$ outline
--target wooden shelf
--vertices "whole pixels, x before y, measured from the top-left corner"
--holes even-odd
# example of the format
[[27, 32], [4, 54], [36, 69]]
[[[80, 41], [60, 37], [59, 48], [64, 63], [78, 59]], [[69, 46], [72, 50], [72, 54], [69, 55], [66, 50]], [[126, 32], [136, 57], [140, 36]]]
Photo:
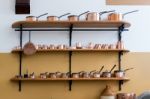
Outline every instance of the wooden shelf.
[[66, 81], [70, 80], [77, 81], [118, 81], [123, 80], [124, 81], [128, 81], [131, 79], [127, 78], [52, 78], [54, 79], [50, 78], [45, 78], [47, 79], [41, 78], [33, 78], [35, 79], [29, 78], [12, 78], [11, 81]]
[[127, 28], [131, 26], [131, 24], [127, 22], [121, 21], [75, 21], [77, 22], [73, 21], [57, 21], [55, 22], [51, 21], [53, 22], [49, 21], [35, 21], [31, 22], [25, 21], [18, 21], [12, 24], [12, 28], [19, 28], [22, 23], [24, 29], [25, 28], [66, 28], [70, 27], [70, 26], [72, 23], [74, 27], [77, 28], [116, 28], [120, 27], [123, 23], [124, 25], [124, 27]]
[[[101, 49], [40, 49], [42, 50], [37, 50], [37, 52], [67, 52], [71, 51], [76, 52], [121, 52], [119, 51], [125, 52], [129, 52], [129, 50], [123, 49], [122, 50], [116, 49], [111, 49], [113, 50], [109, 49], [107, 50], [103, 49], [99, 50]], [[12, 53], [15, 53], [23, 51], [24, 50], [12, 50]]]

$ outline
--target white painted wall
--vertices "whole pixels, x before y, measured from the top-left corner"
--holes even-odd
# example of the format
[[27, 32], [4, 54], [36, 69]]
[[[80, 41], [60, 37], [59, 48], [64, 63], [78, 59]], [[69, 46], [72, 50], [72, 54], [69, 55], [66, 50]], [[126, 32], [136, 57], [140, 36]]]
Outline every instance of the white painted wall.
[[[67, 12], [70, 12], [74, 14], [79, 14], [87, 10], [101, 12], [99, 11], [114, 9], [118, 11], [119, 12], [125, 12], [137, 9], [141, 11], [140, 12], [129, 15], [124, 18], [128, 21], [133, 25], [130, 27], [130, 31], [126, 32], [123, 33], [123, 38], [126, 48], [130, 49], [132, 51], [138, 51], [143, 52], [150, 51], [150, 44], [149, 46], [150, 38], [150, 32], [149, 34], [150, 23], [149, 19], [150, 15], [149, 10], [150, 12], [150, 6], [109, 6], [105, 4], [105, 0], [31, 0], [31, 15], [39, 15], [48, 11], [49, 15], [59, 15], [63, 14]], [[23, 20], [24, 20], [26, 15], [15, 15], [15, 10], [14, 12], [15, 4], [15, 0], [0, 0], [0, 52], [10, 52], [13, 47], [17, 45], [19, 45], [19, 33], [14, 31], [11, 27], [12, 23], [16, 21]], [[76, 42], [82, 42], [85, 44], [92, 41], [95, 43], [115, 43], [117, 39], [117, 35], [114, 31], [114, 33], [106, 32], [105, 33], [101, 32], [73, 32], [73, 44]], [[39, 32], [37, 33], [32, 33], [32, 42], [36, 43], [49, 44], [53, 43], [56, 44], [62, 44], [60, 43], [68, 44], [68, 32]], [[23, 39], [24, 43], [27, 42], [28, 33], [24, 33], [24, 37]], [[45, 18], [47, 17], [42, 17]]]

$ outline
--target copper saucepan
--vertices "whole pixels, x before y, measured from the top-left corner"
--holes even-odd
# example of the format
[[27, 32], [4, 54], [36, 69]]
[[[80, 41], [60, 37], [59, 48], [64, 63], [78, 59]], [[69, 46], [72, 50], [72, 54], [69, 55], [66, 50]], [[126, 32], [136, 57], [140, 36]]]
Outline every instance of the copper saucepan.
[[103, 70], [104, 66], [102, 66], [99, 72], [95, 72], [93, 75], [94, 78], [100, 78], [101, 76], [101, 71]]
[[127, 68], [129, 69], [121, 70], [115, 70], [114, 72], [114, 76], [120, 78], [125, 77], [125, 72], [129, 70], [133, 69], [135, 68]]
[[102, 77], [104, 77], [108, 78], [112, 77], [112, 72], [111, 74], [112, 70], [117, 66], [115, 64], [110, 71], [106, 71], [102, 73]]
[[79, 15], [72, 15], [68, 16], [68, 20], [71, 21], [79, 21], [80, 16], [81, 16], [89, 12], [90, 11], [87, 11]]
[[101, 20], [101, 16], [106, 13], [113, 12], [115, 12], [115, 10], [110, 10], [112, 11], [104, 11], [99, 13], [95, 12], [91, 12], [87, 14], [86, 19], [88, 21], [100, 21]]
[[45, 14], [40, 15], [36, 17], [37, 16], [28, 16], [26, 17], [26, 21], [38, 21], [39, 18], [48, 14], [49, 13], [45, 13]]
[[138, 10], [134, 10], [134, 11], [127, 12], [123, 14], [119, 13], [110, 13], [108, 16], [108, 20], [111, 21], [119, 21], [123, 20], [124, 16], [131, 13], [136, 12], [138, 12]]
[[61, 17], [62, 18], [64, 16], [69, 15], [71, 13], [68, 13], [64, 14], [60, 16], [49, 16], [47, 17], [47, 21], [59, 21]]

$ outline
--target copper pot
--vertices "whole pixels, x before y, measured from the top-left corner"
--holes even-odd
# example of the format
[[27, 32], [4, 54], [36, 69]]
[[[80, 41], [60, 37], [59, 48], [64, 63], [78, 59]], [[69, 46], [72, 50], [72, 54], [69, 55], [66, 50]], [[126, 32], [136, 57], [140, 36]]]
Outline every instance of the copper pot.
[[95, 72], [93, 75], [94, 78], [100, 78], [101, 76], [101, 71], [103, 70], [104, 66], [102, 66], [99, 72]]
[[79, 73], [72, 73], [72, 78], [80, 78], [79, 75]]
[[80, 71], [82, 72], [72, 73], [72, 78], [82, 78], [83, 76], [84, 71]]
[[59, 21], [61, 17], [65, 16], [70, 14], [71, 13], [68, 13], [64, 14], [58, 17], [59, 16], [49, 16], [47, 17], [47, 21]]
[[134, 11], [123, 13], [125, 14], [117, 13], [112, 13], [108, 15], [108, 20], [111, 21], [122, 21], [125, 15], [135, 12], [139, 11], [138, 10], [134, 10]]
[[28, 16], [26, 17], [26, 21], [38, 21], [39, 18], [48, 14], [49, 13], [44, 13], [46, 14], [43, 14], [39, 16], [35, 17], [37, 16]]
[[86, 19], [88, 21], [100, 21], [101, 20], [101, 16], [106, 13], [112, 12], [116, 11], [114, 10], [110, 11], [104, 11], [99, 13], [95, 12], [91, 12], [87, 14]]
[[125, 72], [134, 68], [127, 68], [129, 69], [122, 70], [118, 70], [114, 71], [114, 76], [120, 78], [126, 77], [125, 76]]
[[134, 93], [118, 93], [117, 95], [117, 99], [136, 99], [136, 94]]
[[57, 77], [56, 73], [49, 73], [49, 77], [52, 78], [57, 78]]
[[67, 73], [62, 73], [61, 78], [69, 78], [69, 72]]
[[102, 77], [104, 77], [108, 78], [112, 77], [112, 73], [111, 75], [112, 70], [117, 66], [115, 64], [110, 71], [106, 71], [102, 73]]
[[60, 78], [62, 74], [61, 72], [57, 72], [55, 73], [57, 78]]
[[90, 11], [87, 11], [79, 15], [72, 15], [68, 16], [68, 20], [71, 21], [79, 21], [80, 16], [81, 16], [89, 12]]

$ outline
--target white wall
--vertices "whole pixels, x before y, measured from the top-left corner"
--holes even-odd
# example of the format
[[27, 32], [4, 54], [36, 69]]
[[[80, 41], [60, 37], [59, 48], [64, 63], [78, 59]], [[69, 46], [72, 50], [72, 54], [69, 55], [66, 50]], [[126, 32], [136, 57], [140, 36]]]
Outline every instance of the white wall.
[[[138, 13], [136, 13], [129, 15], [124, 18], [128, 21], [133, 25], [130, 27], [130, 31], [126, 32], [123, 33], [123, 38], [126, 48], [130, 49], [132, 51], [138, 51], [143, 52], [147, 51], [148, 52], [150, 51], [150, 47], [148, 43], [150, 42], [150, 38], [149, 40], [150, 35], [149, 31], [150, 25], [150, 21], [148, 20], [150, 16], [150, 7], [148, 6], [111, 6], [105, 5], [105, 0], [31, 0], [31, 15], [39, 15], [48, 11], [49, 15], [59, 15], [63, 14], [67, 12], [70, 12], [74, 14], [79, 14], [87, 10], [100, 12], [101, 11], [106, 10], [110, 10], [114, 9], [118, 11], [119, 12], [125, 12], [137, 9], [140, 10]], [[14, 46], [19, 45], [19, 33], [14, 31], [11, 27], [12, 23], [16, 21], [23, 20], [25, 19], [26, 15], [15, 15], [15, 10], [14, 12], [15, 4], [15, 0], [0, 0], [0, 52], [10, 52], [11, 50]], [[106, 32], [105, 33], [101, 32], [73, 32], [73, 43], [78, 42], [82, 42], [85, 44], [91, 41], [95, 43], [115, 43], [117, 39], [117, 35], [114, 31], [114, 33]], [[32, 33], [32, 40], [35, 44], [37, 43], [48, 44], [52, 43], [59, 44], [61, 43], [68, 44], [68, 32], [40, 32], [36, 33]], [[24, 33], [24, 37], [23, 39], [24, 43], [27, 42], [28, 38], [27, 40], [28, 33]], [[47, 17], [42, 17], [45, 18]]]

